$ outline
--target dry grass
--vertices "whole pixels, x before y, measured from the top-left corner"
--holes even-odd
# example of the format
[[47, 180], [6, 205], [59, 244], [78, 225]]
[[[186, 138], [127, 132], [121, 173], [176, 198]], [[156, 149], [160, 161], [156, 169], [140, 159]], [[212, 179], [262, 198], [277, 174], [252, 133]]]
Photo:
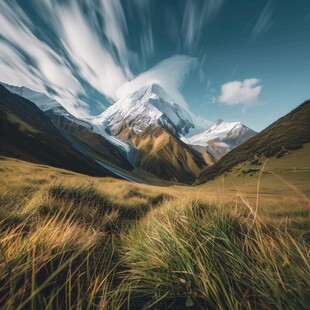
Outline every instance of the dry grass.
[[[200, 187], [160, 187], [136, 184], [109, 178], [92, 178], [59, 169], [3, 158], [0, 162], [0, 307], [7, 309], [124, 309], [128, 308], [175, 309], [200, 308], [243, 309], [307, 309], [310, 283], [309, 248], [308, 230], [309, 220], [309, 196], [304, 184], [308, 174], [303, 175], [300, 181], [287, 182], [275, 184], [271, 174], [236, 175], [232, 178], [220, 179]], [[265, 169], [277, 172], [274, 163], [267, 162]], [[288, 181], [288, 174], [281, 173], [281, 178]], [[261, 179], [259, 189], [257, 181], [260, 175]]]

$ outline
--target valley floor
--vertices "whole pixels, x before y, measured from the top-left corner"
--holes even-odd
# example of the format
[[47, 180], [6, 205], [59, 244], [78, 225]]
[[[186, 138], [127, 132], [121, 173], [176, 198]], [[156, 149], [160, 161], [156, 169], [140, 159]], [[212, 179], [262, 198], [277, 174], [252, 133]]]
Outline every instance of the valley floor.
[[225, 176], [198, 186], [176, 186], [165, 187], [136, 184], [111, 178], [93, 178], [64, 170], [4, 157], [0, 157], [0, 308], [9, 309], [233, 309], [308, 309], [310, 292], [309, 235], [310, 163], [305, 159], [310, 150], [307, 144], [303, 149], [296, 151], [293, 159], [288, 155], [280, 160], [260, 158], [257, 162], [242, 164]]

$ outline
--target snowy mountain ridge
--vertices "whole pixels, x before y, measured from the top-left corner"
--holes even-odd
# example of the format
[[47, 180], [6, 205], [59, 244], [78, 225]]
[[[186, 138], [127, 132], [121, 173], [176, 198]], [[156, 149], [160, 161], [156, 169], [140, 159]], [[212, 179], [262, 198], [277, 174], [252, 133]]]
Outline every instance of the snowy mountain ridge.
[[190, 137], [183, 138], [186, 142], [193, 145], [197, 145], [204, 146], [208, 145], [208, 141], [215, 139], [222, 139], [226, 138], [229, 133], [234, 133], [236, 134], [241, 131], [246, 130], [246, 126], [239, 122], [226, 122], [220, 119], [214, 123], [206, 130], [201, 133], [198, 134]]
[[37, 92], [29, 89], [25, 87], [12, 86], [4, 83], [0, 83], [11, 92], [25, 98], [34, 103], [44, 112], [51, 117], [54, 116], [61, 116], [76, 124], [83, 126], [92, 131], [94, 131], [102, 136], [114, 145], [126, 153], [128, 158], [129, 162], [133, 162], [135, 155], [135, 151], [131, 146], [110, 134], [103, 128], [96, 128], [92, 122], [92, 118], [88, 118], [84, 120], [79, 119], [70, 114], [62, 105], [55, 100], [42, 93]]
[[28, 88], [9, 85], [4, 83], [1, 83], [5, 88], [11, 92], [20, 96], [34, 103], [44, 112], [48, 115], [62, 116], [73, 122], [92, 130], [93, 128], [89, 122], [79, 119], [75, 117], [71, 114], [59, 103], [55, 100], [42, 93], [34, 91]]
[[181, 137], [182, 141], [188, 144], [195, 146], [200, 146], [205, 148], [212, 154], [215, 159], [218, 159], [223, 156], [236, 147], [246, 141], [257, 133], [240, 122], [226, 122], [220, 119], [214, 123], [206, 130], [196, 135], [189, 137]]
[[125, 125], [137, 133], [141, 132], [146, 128], [150, 126], [161, 126], [172, 131], [178, 135], [188, 133], [190, 128], [194, 128], [195, 126], [191, 116], [187, 111], [174, 102], [170, 96], [157, 84], [152, 84], [152, 85], [144, 87], [138, 91], [124, 98], [119, 100], [97, 117], [91, 120], [96, 127], [104, 130], [107, 128], [117, 134]]

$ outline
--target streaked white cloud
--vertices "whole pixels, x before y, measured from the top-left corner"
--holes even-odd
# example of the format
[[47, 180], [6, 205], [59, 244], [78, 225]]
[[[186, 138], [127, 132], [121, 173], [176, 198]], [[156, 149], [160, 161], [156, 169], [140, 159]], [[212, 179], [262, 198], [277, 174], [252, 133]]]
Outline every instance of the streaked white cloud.
[[262, 88], [259, 84], [261, 80], [254, 78], [249, 79], [245, 79], [244, 81], [235, 81], [227, 83], [222, 85], [221, 90], [221, 94], [219, 98], [220, 102], [227, 105], [235, 105], [240, 104], [246, 107], [254, 106], [259, 104], [258, 97], [261, 92]]
[[49, 95], [46, 89], [48, 87], [54, 90], [57, 95], [61, 98], [60, 102], [72, 113], [78, 116], [87, 115], [87, 107], [83, 104], [76, 110], [77, 95], [83, 93], [83, 89], [63, 59], [50, 47], [33, 34], [30, 29], [35, 29], [35, 27], [19, 7], [11, 6], [2, 1], [0, 8], [0, 33], [7, 41], [1, 41], [0, 71], [2, 82], [18, 86], [25, 86], [37, 91], [42, 92]]
[[[79, 98], [87, 98], [87, 92], [84, 86], [83, 81], [89, 84], [100, 93], [111, 99], [116, 99], [116, 90], [125, 82], [133, 77], [129, 63], [131, 52], [127, 47], [124, 36], [127, 30], [126, 22], [123, 10], [119, 0], [104, 0], [100, 2], [86, 1], [87, 15], [77, 1], [70, 0], [65, 3], [56, 2], [51, 0], [40, 1], [35, 4], [34, 8], [40, 16], [44, 16], [44, 22], [48, 27], [48, 37], [46, 30], [36, 26], [15, 0], [0, 2], [0, 35], [4, 38], [0, 40], [1, 45], [0, 66], [1, 81], [10, 84], [18, 86], [25, 86], [31, 89], [45, 93], [61, 103], [70, 112], [76, 116], [84, 116], [89, 114], [89, 106]], [[52, 90], [51, 94], [46, 90]], [[54, 40], [58, 42], [55, 46]]]
[[10, 84], [18, 86], [25, 86], [39, 92], [44, 92], [44, 85], [40, 78], [35, 70], [31, 70], [25, 65], [23, 57], [20, 53], [9, 46], [0, 41], [0, 51], [1, 49], [0, 58], [0, 63], [1, 81]]
[[101, 0], [102, 6], [102, 11], [104, 23], [104, 32], [112, 48], [115, 47], [122, 66], [125, 72], [128, 77], [133, 77], [129, 68], [129, 59], [128, 55], [129, 51], [126, 44], [124, 36], [127, 32], [127, 25], [123, 9], [121, 4], [119, 0]]
[[155, 66], [149, 70], [141, 74], [131, 81], [125, 83], [122, 87], [117, 90], [117, 94], [118, 98], [122, 98], [140, 89], [146, 85], [150, 85], [155, 83], [161, 86], [174, 100], [177, 103], [184, 108], [188, 110], [188, 106], [185, 100], [180, 91], [188, 73], [194, 68], [198, 66], [198, 63], [196, 59], [188, 56], [182, 55], [178, 55], [166, 59], [160, 62]]
[[182, 32], [184, 39], [184, 45], [189, 51], [193, 48], [200, 37], [203, 26], [215, 19], [220, 11], [225, 0], [204, 0], [203, 2], [197, 1], [186, 1], [184, 9], [184, 13], [182, 25]]
[[262, 11], [251, 33], [250, 38], [255, 39], [264, 34], [271, 27], [273, 23], [272, 18], [275, 8], [275, 4], [273, 0], [269, 0]]
[[[101, 43], [95, 31], [93, 31], [77, 5], [73, 3], [71, 6], [58, 7], [58, 13], [60, 24], [58, 31], [58, 36], [62, 41], [62, 43], [74, 63], [79, 70], [79, 74], [95, 88], [102, 93], [110, 98], [115, 99], [115, 92], [127, 79], [124, 70], [115, 61], [113, 57]], [[114, 42], [117, 44], [122, 44], [116, 37]], [[108, 36], [111, 36], [110, 32]]]
[[150, 26], [146, 28], [148, 29], [143, 31], [140, 37], [140, 43], [142, 54], [143, 60], [146, 60], [152, 56], [153, 56], [154, 52], [154, 44], [153, 33], [151, 27], [152, 26]]

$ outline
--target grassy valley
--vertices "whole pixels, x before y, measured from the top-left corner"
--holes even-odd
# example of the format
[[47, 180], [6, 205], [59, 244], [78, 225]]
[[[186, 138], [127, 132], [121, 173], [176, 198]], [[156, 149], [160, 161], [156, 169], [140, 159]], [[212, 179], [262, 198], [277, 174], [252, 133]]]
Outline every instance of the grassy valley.
[[[153, 185], [140, 184], [109, 177], [94, 177], [40, 163], [32, 163], [11, 157], [5, 153], [0, 158], [0, 308], [9, 309], [308, 309], [310, 280], [309, 240], [310, 220], [310, 169], [307, 113], [310, 106], [307, 102], [228, 154], [201, 174], [196, 186], [187, 186], [152, 178]], [[18, 127], [17, 133], [36, 143], [41, 143], [36, 134], [41, 129], [39, 117], [34, 124], [24, 115], [5, 112], [5, 122]], [[154, 156], [159, 153], [179, 172], [178, 150], [164, 139], [153, 142]], [[44, 131], [58, 134], [51, 123]], [[191, 159], [184, 150], [183, 158], [192, 166]], [[150, 176], [141, 172], [141, 177], [150, 180]], [[34, 156], [33, 150], [25, 148]]]
[[0, 0], [0, 310], [310, 310], [310, 47], [310, 0], [275, 0], [247, 1], [219, 0]]
[[[51, 119], [31, 102], [0, 87], [1, 102], [0, 177], [0, 309], [17, 309], [308, 309], [310, 286], [309, 234], [310, 228], [310, 149], [309, 100], [214, 163], [204, 147], [193, 149], [164, 129], [151, 127], [137, 135], [124, 129], [122, 138], [130, 140], [138, 150], [135, 169], [111, 143], [89, 129], [63, 117]], [[96, 159], [110, 165], [119, 175], [132, 176], [129, 180], [148, 183], [152, 185], [130, 182], [115, 178], [113, 173], [98, 165]]]
[[[161, 187], [137, 184], [111, 178], [95, 178], [56, 168], [26, 162], [1, 156], [0, 244], [1, 248], [0, 271], [0, 306], [6, 309], [42, 308], [47, 309], [189, 309], [221, 308], [242, 309], [307, 309], [308, 304], [310, 267], [309, 262], [309, 192], [307, 188], [309, 177], [309, 167], [299, 171], [300, 158], [309, 152], [309, 145], [281, 159], [281, 167], [276, 159], [265, 162], [260, 158], [264, 170], [279, 174], [281, 181], [264, 172], [242, 173], [245, 169], [251, 169], [248, 162], [233, 171], [231, 175], [196, 187], [186, 186]], [[286, 166], [284, 159], [297, 169], [289, 167], [282, 173], [282, 168]]]

